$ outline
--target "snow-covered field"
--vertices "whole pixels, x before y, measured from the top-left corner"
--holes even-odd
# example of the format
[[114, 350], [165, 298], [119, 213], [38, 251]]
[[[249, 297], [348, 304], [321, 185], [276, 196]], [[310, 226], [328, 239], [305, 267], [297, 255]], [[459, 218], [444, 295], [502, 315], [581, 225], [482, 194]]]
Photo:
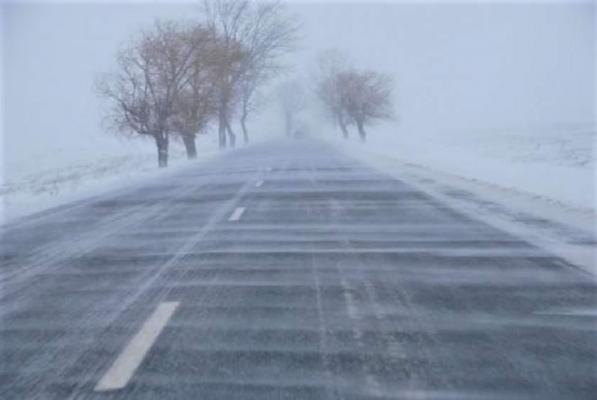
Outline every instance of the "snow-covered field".
[[[2, 179], [0, 187], [0, 222], [5, 222], [58, 205], [123, 187], [160, 175], [166, 174], [190, 164], [180, 143], [171, 143], [169, 169], [158, 169], [155, 145], [150, 141], [117, 139], [113, 138], [97, 139], [86, 145], [79, 144], [76, 148], [68, 146], [50, 146], [45, 150], [39, 146], [34, 154], [21, 154], [16, 148], [6, 155], [1, 172]], [[198, 161], [205, 160], [218, 154], [216, 144], [209, 135], [197, 139]]]
[[455, 134], [439, 136], [404, 136], [392, 135], [387, 131], [372, 132], [367, 143], [362, 145], [355, 139], [347, 142], [340, 139], [332, 139], [333, 143], [348, 153], [390, 174], [416, 185], [442, 200], [467, 213], [549, 249], [576, 265], [596, 274], [595, 241], [596, 213], [595, 195], [596, 181], [594, 152], [597, 136], [596, 129], [590, 127], [571, 129], [567, 128], [524, 131], [483, 132]]
[[571, 129], [567, 128], [556, 128], [526, 131], [510, 131], [455, 133], [443, 135], [426, 136], [408, 135], [400, 136], [381, 133], [377, 135], [372, 135], [367, 146], [371, 150], [395, 157], [405, 162], [502, 188], [540, 198], [579, 210], [593, 211], [595, 207], [595, 173], [594, 150], [597, 134], [593, 127]]

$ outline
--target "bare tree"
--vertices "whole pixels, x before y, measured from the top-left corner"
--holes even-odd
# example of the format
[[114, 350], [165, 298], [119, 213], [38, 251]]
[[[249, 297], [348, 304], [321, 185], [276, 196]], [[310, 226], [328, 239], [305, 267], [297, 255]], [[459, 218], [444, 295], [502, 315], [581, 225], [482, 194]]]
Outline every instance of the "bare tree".
[[295, 80], [289, 80], [281, 83], [278, 87], [278, 95], [284, 119], [286, 135], [289, 136], [293, 136], [295, 132], [297, 114], [305, 108], [306, 104], [306, 95], [300, 83]]
[[351, 121], [344, 108], [342, 100], [342, 90], [341, 73], [347, 69], [348, 62], [346, 56], [338, 50], [331, 49], [321, 53], [318, 59], [317, 86], [315, 91], [317, 96], [321, 102], [329, 117], [340, 129], [345, 140], [349, 136], [348, 127]]
[[393, 114], [392, 95], [392, 83], [390, 77], [376, 72], [367, 70], [361, 71], [350, 67], [346, 57], [340, 51], [332, 49], [324, 52], [319, 55], [317, 85], [315, 91], [328, 115], [340, 128], [344, 138], [348, 138], [348, 126], [352, 124], [356, 125], [361, 140], [365, 142], [367, 135], [365, 126], [375, 120], [392, 118]]
[[246, 120], [249, 112], [257, 109], [255, 99], [257, 88], [282, 71], [283, 67], [280, 63], [280, 59], [287, 53], [293, 49], [297, 38], [298, 25], [286, 13], [280, 1], [262, 2], [255, 2], [249, 20], [246, 26], [243, 44], [248, 53], [240, 85], [242, 94], [241, 101], [242, 108], [241, 117], [241, 124], [246, 142], [248, 142], [248, 134], [246, 128]]
[[[239, 47], [243, 56], [238, 66], [222, 72], [227, 77], [221, 80], [219, 114], [219, 132], [228, 132], [232, 145], [234, 145], [235, 137], [230, 128], [230, 120], [235, 100], [240, 101], [240, 117], [245, 141], [249, 140], [246, 124], [249, 113], [255, 108], [253, 100], [259, 86], [278, 72], [281, 67], [279, 60], [281, 56], [291, 49], [296, 37], [297, 26], [286, 16], [282, 4], [278, 1], [271, 2], [244, 0], [204, 0], [204, 12], [208, 25], [219, 37], [224, 48]], [[220, 146], [226, 146], [225, 138], [220, 134]]]
[[263, 79], [257, 74], [250, 74], [244, 74], [239, 84], [240, 115], [239, 120], [243, 134], [244, 144], [249, 143], [249, 137], [247, 125], [248, 116], [259, 109], [263, 102], [261, 97], [259, 95], [259, 86], [263, 83]]
[[175, 104], [176, 112], [173, 118], [173, 128], [182, 138], [189, 159], [196, 159], [196, 135], [204, 131], [210, 120], [216, 114], [217, 106], [214, 96], [216, 92], [215, 79], [217, 73], [213, 60], [216, 45], [212, 33], [200, 26], [198, 26], [189, 32], [188, 40], [193, 41], [192, 45], [195, 51], [193, 55], [188, 75]]
[[226, 147], [228, 134], [231, 146], [235, 147], [236, 137], [230, 126], [230, 120], [236, 98], [236, 84], [241, 74], [241, 65], [245, 55], [242, 51], [239, 39], [242, 34], [242, 28], [250, 5], [248, 1], [242, 0], [229, 1], [225, 0], [204, 0], [203, 6], [206, 22], [209, 28], [218, 39], [219, 44], [214, 62], [219, 73], [216, 78], [218, 118], [218, 135], [220, 147]]
[[217, 111], [219, 147], [226, 147], [228, 137], [231, 147], [235, 147], [236, 141], [236, 136], [231, 127], [230, 122], [239, 98], [239, 92], [237, 87], [241, 73], [241, 69], [246, 55], [238, 42], [218, 38], [212, 56], [212, 66], [214, 71], [215, 97]]
[[340, 94], [342, 107], [348, 116], [353, 120], [357, 127], [361, 140], [365, 142], [367, 134], [365, 130], [365, 126], [375, 120], [386, 119], [390, 119], [393, 115], [391, 77], [372, 71], [365, 71], [349, 70], [339, 73], [338, 79], [340, 87]]
[[158, 165], [166, 168], [168, 161], [169, 136], [173, 131], [172, 121], [177, 111], [175, 106], [177, 98], [185, 86], [187, 77], [192, 65], [193, 54], [195, 50], [193, 42], [188, 40], [188, 32], [173, 22], [157, 22], [152, 29], [141, 34], [141, 36], [118, 54], [118, 72], [104, 76], [98, 83], [98, 92], [109, 100], [111, 108], [107, 116], [110, 124], [123, 133], [137, 134], [152, 137], [155, 141], [158, 152]]

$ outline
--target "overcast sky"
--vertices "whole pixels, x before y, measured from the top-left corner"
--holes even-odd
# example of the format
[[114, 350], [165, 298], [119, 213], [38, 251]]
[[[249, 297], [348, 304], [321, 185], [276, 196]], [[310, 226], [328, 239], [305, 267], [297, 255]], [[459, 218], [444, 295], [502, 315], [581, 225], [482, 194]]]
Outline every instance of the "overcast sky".
[[[436, 132], [550, 125], [561, 123], [593, 123], [594, 117], [595, 61], [595, 16], [593, 2], [504, 4], [471, 2], [458, 5], [434, 3], [352, 3], [312, 2], [291, 4], [290, 9], [300, 20], [302, 40], [294, 61], [298, 75], [308, 77], [317, 52], [326, 48], [338, 48], [345, 51], [357, 66], [372, 68], [392, 75], [395, 81], [400, 122], [397, 133]], [[93, 89], [93, 80], [99, 73], [112, 70], [117, 48], [137, 30], [158, 18], [195, 18], [199, 12], [197, 4], [145, 3], [58, 3], [42, 4], [13, 2], [4, 5], [2, 20], [4, 52], [3, 62], [5, 150], [13, 153], [24, 144], [46, 148], [76, 146], [81, 143], [93, 143], [105, 135], [100, 125], [99, 104]]]

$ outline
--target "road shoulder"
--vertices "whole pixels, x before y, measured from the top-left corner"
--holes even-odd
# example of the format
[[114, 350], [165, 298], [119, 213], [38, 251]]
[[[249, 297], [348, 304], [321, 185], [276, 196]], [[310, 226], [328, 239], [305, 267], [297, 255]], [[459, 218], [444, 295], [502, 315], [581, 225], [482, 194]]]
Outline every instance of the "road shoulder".
[[576, 209], [540, 198], [513, 192], [501, 187], [478, 181], [474, 181], [414, 164], [404, 162], [396, 158], [365, 148], [352, 145], [339, 146], [342, 152], [378, 170], [413, 186], [462, 213], [519, 237], [558, 256], [593, 279], [597, 277], [596, 257], [597, 253], [597, 242], [595, 238], [595, 212]]

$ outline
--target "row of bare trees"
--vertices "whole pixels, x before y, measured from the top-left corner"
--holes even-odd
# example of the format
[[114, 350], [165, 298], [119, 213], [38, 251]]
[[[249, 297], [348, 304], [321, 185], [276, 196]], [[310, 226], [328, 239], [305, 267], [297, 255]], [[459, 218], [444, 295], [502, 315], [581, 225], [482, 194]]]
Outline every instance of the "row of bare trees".
[[307, 92], [303, 89], [304, 85], [298, 79], [290, 79], [280, 83], [277, 88], [277, 95], [284, 123], [285, 132], [286, 136], [291, 137], [296, 136], [298, 127], [297, 126], [297, 119], [299, 114], [306, 108], [307, 102]]
[[389, 76], [370, 70], [360, 70], [350, 66], [345, 57], [337, 51], [327, 51], [320, 56], [319, 63], [318, 80], [316, 90], [316, 94], [323, 105], [328, 116], [340, 129], [344, 138], [349, 138], [349, 126], [355, 125], [361, 141], [366, 141], [367, 133], [365, 127], [375, 121], [393, 118], [392, 87], [392, 81]]
[[219, 147], [236, 146], [236, 135], [232, 128], [232, 118], [238, 116], [245, 143], [249, 141], [247, 122], [251, 113], [256, 110], [259, 100], [259, 88], [281, 71], [280, 57], [292, 49], [298, 30], [279, 2], [266, 2], [254, 0], [205, 0], [203, 4], [203, 21], [195, 23], [158, 22], [150, 29], [143, 32], [117, 55], [118, 69], [113, 73], [102, 76], [98, 82], [99, 93], [108, 100], [109, 108], [107, 118], [110, 124], [120, 132], [149, 136], [155, 140], [160, 168], [167, 166], [169, 144], [172, 137], [180, 138], [184, 143], [189, 159], [196, 156], [195, 139], [213, 120], [218, 126]]

